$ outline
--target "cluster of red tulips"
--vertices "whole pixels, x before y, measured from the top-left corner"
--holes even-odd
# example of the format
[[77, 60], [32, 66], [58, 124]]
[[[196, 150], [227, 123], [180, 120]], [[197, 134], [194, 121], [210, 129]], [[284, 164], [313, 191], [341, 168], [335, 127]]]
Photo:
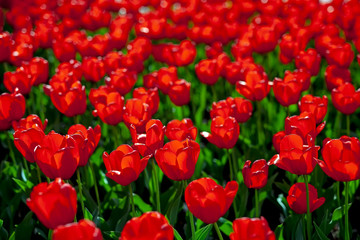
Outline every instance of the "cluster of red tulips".
[[[349, 210], [359, 184], [360, 174], [360, 146], [357, 117], [360, 106], [360, 90], [355, 89], [359, 79], [354, 71], [359, 69], [360, 53], [360, 4], [358, 0], [335, 0], [323, 2], [316, 0], [200, 0], [122, 0], [0, 0], [0, 58], [3, 77], [0, 99], [0, 137], [7, 140], [8, 161], [2, 158], [0, 177], [0, 202], [9, 201], [14, 194], [22, 194], [17, 203], [20, 211], [0, 209], [0, 237], [27, 239], [38, 237], [57, 240], [62, 239], [162, 239], [223, 239], [223, 234], [232, 239], [326, 239], [330, 236], [350, 240], [359, 229], [353, 229], [349, 220]], [[268, 199], [279, 209], [269, 210], [263, 206]], [[7, 192], [6, 183], [24, 191]], [[276, 215], [278, 224], [265, 220], [271, 215]], [[315, 209], [322, 210], [323, 220], [316, 214]], [[37, 216], [23, 215], [29, 209]], [[342, 115], [346, 115], [346, 124], [341, 124]], [[329, 210], [333, 220], [327, 220]], [[279, 171], [272, 164], [285, 171]]]

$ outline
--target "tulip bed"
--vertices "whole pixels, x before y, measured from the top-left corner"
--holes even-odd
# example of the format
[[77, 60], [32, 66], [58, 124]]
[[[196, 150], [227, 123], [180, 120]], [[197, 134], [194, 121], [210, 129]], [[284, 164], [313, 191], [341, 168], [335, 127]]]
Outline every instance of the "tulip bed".
[[241, 0], [226, 1], [220, 0], [144, 0], [132, 1], [100, 0], [55, 1], [45, 0], [0, 0], [0, 71], [4, 78], [0, 86], [0, 133], [2, 158], [0, 162], [0, 239], [162, 239], [232, 239], [359, 239], [360, 226], [357, 217], [360, 206], [358, 187], [360, 183], [360, 123], [359, 119], [360, 91], [355, 89], [360, 83], [360, 4], [357, 0], [320, 2], [316, 0], [261, 1]]

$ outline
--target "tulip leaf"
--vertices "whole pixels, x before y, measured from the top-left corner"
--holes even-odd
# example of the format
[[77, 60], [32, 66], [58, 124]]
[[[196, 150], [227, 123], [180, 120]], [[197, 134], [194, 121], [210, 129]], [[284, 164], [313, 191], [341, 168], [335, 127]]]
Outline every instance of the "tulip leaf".
[[280, 240], [284, 240], [283, 233], [284, 228], [283, 224], [279, 224], [276, 228], [274, 232], [276, 236], [276, 239]]
[[174, 232], [174, 236], [176, 240], [183, 240], [183, 239], [176, 229], [174, 228], [173, 227]]
[[[332, 215], [332, 220], [331, 218], [330, 224], [336, 221], [337, 221], [342, 218], [345, 214], [345, 205], [341, 206], [335, 209]], [[349, 203], [347, 207], [348, 210], [351, 207], [352, 203]]]
[[232, 222], [224, 218], [220, 218], [219, 221], [220, 225], [219, 223], [219, 228], [225, 235], [229, 236], [233, 231]]
[[211, 231], [213, 226], [213, 224], [209, 224], [195, 232], [195, 237], [196, 235], [195, 239], [198, 240], [205, 240]]
[[4, 220], [0, 219], [0, 239], [7, 239], [8, 237], [8, 233], [4, 227], [3, 226], [3, 221]]
[[15, 231], [15, 240], [22, 240], [31, 239], [31, 234], [34, 228], [34, 221], [32, 217], [33, 213], [30, 211], [24, 218], [22, 222], [18, 225]]
[[113, 231], [104, 231], [103, 234], [104, 239], [113, 239], [111, 240], [115, 239], [119, 239], [120, 233], [121, 232]]
[[85, 207], [84, 218], [85, 219], [87, 219], [92, 220], [93, 218], [93, 217], [89, 210]]
[[152, 210], [152, 208], [149, 204], [145, 203], [139, 195], [135, 194], [134, 195], [134, 204], [139, 208], [141, 212], [146, 213], [144, 212], [148, 212]]
[[291, 239], [295, 240], [300, 239], [298, 240], [306, 238], [303, 235], [303, 223], [302, 219], [303, 215], [295, 214], [297, 215], [292, 215], [286, 218], [283, 225], [284, 225], [284, 228], [283, 233], [284, 239]]
[[15, 182], [21, 189], [23, 191], [26, 193], [28, 191], [33, 187], [33, 184], [29, 181], [28, 180], [26, 184], [24, 181], [14, 178], [12, 178]]
[[316, 232], [318, 236], [320, 239], [321, 240], [327, 240], [329, 239], [324, 233], [318, 226], [315, 222], [313, 222], [315, 227]]

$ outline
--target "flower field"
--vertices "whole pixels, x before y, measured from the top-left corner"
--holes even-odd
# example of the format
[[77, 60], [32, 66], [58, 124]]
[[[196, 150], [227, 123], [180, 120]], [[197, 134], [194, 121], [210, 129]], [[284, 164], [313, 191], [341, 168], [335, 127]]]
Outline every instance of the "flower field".
[[360, 9], [360, 2], [356, 0], [231, 0], [0, 0], [0, 72], [3, 77], [0, 86], [0, 239], [20, 240], [35, 239], [99, 240], [104, 239], [136, 240], [275, 239], [297, 240], [304, 239], [360, 239], [360, 223], [357, 218], [360, 208], [359, 186], [360, 182], [360, 88]]

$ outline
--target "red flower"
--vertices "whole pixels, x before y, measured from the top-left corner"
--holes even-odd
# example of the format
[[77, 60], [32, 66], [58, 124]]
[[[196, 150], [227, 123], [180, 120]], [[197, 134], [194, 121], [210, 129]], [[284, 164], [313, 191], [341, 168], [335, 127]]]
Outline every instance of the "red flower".
[[273, 26], [269, 26], [263, 25], [265, 26], [258, 26], [254, 28], [253, 33], [251, 44], [255, 52], [260, 53], [266, 53], [272, 51], [276, 46], [278, 42], [279, 38], [279, 36], [276, 30]]
[[309, 72], [305, 69], [297, 69], [292, 72], [287, 70], [288, 71], [285, 71], [284, 81], [287, 82], [289, 82], [293, 80], [302, 84], [302, 91], [305, 91], [309, 89], [311, 82], [311, 76]]
[[72, 43], [70, 39], [66, 38], [67, 39], [58, 39], [55, 41], [54, 41], [52, 46], [55, 57], [61, 62], [64, 62], [69, 61], [73, 59], [75, 59], [76, 51], [74, 44]]
[[135, 72], [129, 71], [124, 68], [120, 68], [113, 72], [107, 77], [105, 79], [106, 84], [113, 87], [123, 96], [130, 92], [137, 80], [137, 77]]
[[194, 173], [196, 163], [198, 159], [200, 152], [200, 145], [192, 140], [187, 139], [182, 142], [174, 140], [164, 145], [164, 147], [157, 150], [155, 156], [156, 161], [161, 169], [167, 177], [173, 180], [178, 181], [190, 179]]
[[[305, 183], [300, 182], [302, 183], [295, 183], [290, 189], [288, 193], [287, 200], [288, 203], [291, 209], [298, 214], [303, 214], [307, 212], [307, 205], [306, 188]], [[309, 188], [309, 198], [310, 212], [312, 212], [321, 206], [325, 202], [325, 198], [324, 197], [318, 198], [318, 194], [316, 188], [310, 184], [308, 184]]]
[[303, 68], [307, 69], [312, 76], [317, 76], [320, 68], [321, 60], [321, 56], [319, 55], [315, 49], [310, 48], [305, 51], [300, 51], [295, 60], [296, 67], [299, 69]]
[[6, 130], [10, 128], [13, 121], [16, 121], [20, 119], [25, 113], [25, 99], [23, 95], [19, 93], [16, 89], [15, 92], [10, 94], [8, 93], [4, 93], [0, 95], [0, 131]]
[[265, 159], [261, 159], [253, 162], [251, 167], [250, 168], [251, 162], [252, 161], [248, 160], [247, 160], [244, 165], [242, 172], [244, 180], [245, 185], [249, 188], [254, 188], [258, 189], [262, 188], [266, 185], [268, 178], [268, 169], [269, 167]]
[[93, 82], [97, 82], [101, 80], [105, 75], [105, 65], [102, 59], [101, 58], [89, 57], [85, 57], [82, 62], [82, 69], [85, 80]]
[[277, 153], [278, 152], [279, 154], [280, 150], [280, 143], [282, 139], [286, 136], [285, 131], [281, 131], [277, 132], [277, 133], [273, 135], [272, 142], [274, 147]]
[[251, 218], [243, 217], [238, 219], [234, 220], [233, 224], [233, 228], [234, 232], [230, 233], [230, 239], [233, 240], [248, 239], [275, 240], [276, 238], [274, 233], [269, 227], [268, 223], [264, 217], [258, 218]]
[[310, 95], [304, 95], [298, 103], [301, 114], [303, 112], [308, 112], [312, 113], [316, 120], [316, 124], [320, 124], [323, 120], [326, 115], [327, 111], [328, 99], [325, 94], [322, 98]]
[[6, 88], [9, 92], [15, 92], [15, 89], [19, 89], [18, 90], [21, 94], [26, 95], [30, 93], [32, 85], [31, 81], [31, 77], [22, 69], [21, 68], [19, 69], [18, 67], [17, 71], [13, 72], [5, 72], [4, 74], [4, 78], [3, 82]]
[[52, 240], [61, 240], [65, 239], [70, 240], [103, 240], [103, 238], [101, 232], [92, 221], [85, 219], [83, 219], [78, 222], [75, 223], [71, 223], [57, 227], [54, 231], [52, 236]]
[[78, 166], [79, 162], [79, 152], [74, 139], [70, 135], [63, 136], [52, 131], [44, 137], [42, 142], [35, 150], [35, 160], [41, 170], [45, 175], [51, 179], [54, 179], [59, 177], [63, 179], [70, 179], [75, 172]]
[[121, 63], [123, 55], [122, 52], [109, 52], [103, 59], [104, 64], [105, 68], [107, 74], [111, 74], [112, 71], [116, 71], [116, 69], [121, 68]]
[[337, 181], [351, 181], [355, 180], [360, 179], [360, 143], [358, 139], [354, 137], [343, 136], [338, 139], [328, 139], [328, 138], [323, 141], [323, 146], [322, 151], [323, 161], [318, 160], [319, 165], [326, 174]]
[[146, 156], [150, 155], [150, 157], [154, 154], [156, 150], [164, 146], [164, 132], [165, 128], [160, 120], [153, 119], [149, 121], [148, 121], [146, 125], [145, 134], [137, 134], [136, 128], [132, 123], [130, 126], [130, 131], [134, 145], [134, 148], [139, 151], [142, 156]]
[[344, 84], [332, 90], [331, 97], [332, 95], [332, 100], [333, 104], [336, 109], [344, 114], [345, 114], [349, 115], [354, 113], [360, 106], [360, 89], [356, 90], [355, 89], [354, 85], [350, 83], [344, 83]]
[[136, 98], [141, 100], [147, 104], [149, 105], [149, 111], [151, 115], [154, 115], [157, 111], [159, 106], [160, 100], [158, 90], [157, 88], [146, 89], [143, 87], [138, 88], [134, 89], [133, 94], [133, 98]]
[[219, 185], [213, 180], [210, 178], [200, 178], [189, 183], [185, 190], [185, 201], [187, 205], [189, 210], [193, 215], [201, 220], [206, 224], [210, 224], [214, 223], [227, 212], [231, 205], [236, 195], [238, 188], [238, 184], [236, 181], [232, 181], [228, 182], [225, 188]]
[[286, 107], [290, 106], [289, 105], [297, 103], [299, 99], [302, 92], [302, 87], [303, 87], [302, 83], [295, 78], [284, 78], [284, 80], [283, 80], [279, 78], [275, 78], [273, 82], [273, 89], [275, 97], [280, 104]]
[[13, 121], [12, 124], [14, 131], [21, 130], [26, 130], [30, 128], [37, 128], [43, 131], [45, 131], [48, 121], [46, 118], [43, 124], [40, 119], [37, 115], [33, 114], [30, 114], [32, 115], [29, 115], [25, 118], [20, 119], [22, 120], [17, 121]]
[[151, 116], [150, 112], [149, 111], [149, 105], [142, 101], [141, 99], [133, 98], [134, 99], [129, 99], [126, 101], [125, 108], [123, 114], [124, 123], [130, 128], [131, 123], [135, 126], [137, 132], [142, 133], [145, 131], [145, 127], [146, 123], [150, 120]]
[[331, 65], [337, 65], [338, 67], [345, 68], [349, 68], [350, 65], [354, 59], [354, 55], [355, 55], [350, 44], [348, 43], [344, 43], [342, 44], [338, 44], [330, 46], [325, 55], [326, 59], [330, 66]]
[[139, 177], [140, 173], [144, 170], [147, 164], [150, 157], [148, 156], [141, 159], [139, 152], [135, 150], [128, 145], [120, 145], [117, 149], [111, 152], [110, 155], [106, 152], [103, 153], [103, 159], [105, 166], [107, 170], [106, 176], [110, 178], [119, 184], [124, 186], [128, 185]]
[[205, 132], [201, 132], [201, 135], [206, 138], [209, 142], [215, 145], [219, 148], [223, 148], [230, 149], [234, 147], [238, 139], [240, 131], [240, 128], [238, 124], [234, 118], [232, 117], [223, 118], [223, 117], [218, 116], [214, 118], [213, 118], [211, 122], [211, 133]]
[[186, 139], [196, 140], [197, 133], [197, 129], [193, 124], [192, 120], [188, 118], [186, 118], [182, 120], [173, 120], [168, 123], [166, 127], [165, 133], [168, 139], [171, 140], [175, 140], [182, 141]]
[[217, 116], [222, 116], [220, 117], [226, 118], [230, 116], [235, 118], [238, 123], [243, 123], [247, 121], [252, 115], [252, 113], [253, 109], [252, 104], [249, 100], [239, 97], [234, 98], [230, 97], [229, 96], [226, 100], [222, 100], [218, 102], [212, 104], [212, 109], [210, 110], [210, 114], [211, 118], [213, 118]]
[[47, 60], [40, 57], [33, 57], [30, 62], [23, 62], [21, 67], [22, 67], [27, 74], [31, 76], [31, 85], [36, 86], [42, 83], [46, 83], [48, 81], [49, 73], [49, 65]]
[[41, 128], [35, 127], [33, 128], [31, 127], [27, 129], [20, 129], [15, 131], [14, 136], [14, 144], [15, 146], [28, 162], [35, 162], [34, 155], [35, 148], [39, 145], [42, 144], [43, 139], [45, 138], [45, 134]]
[[77, 195], [75, 189], [69, 184], [63, 182], [60, 178], [56, 178], [53, 182], [49, 183], [41, 183], [34, 187], [30, 195], [26, 202], [27, 206], [34, 212], [40, 221], [45, 226], [50, 229], [54, 229], [60, 225], [66, 224], [72, 222], [76, 214], [77, 206]]
[[158, 70], [157, 75], [157, 83], [159, 88], [164, 94], [168, 94], [169, 91], [172, 84], [173, 86], [174, 82], [178, 80], [177, 72], [177, 68], [171, 66], [167, 68], [162, 68]]
[[314, 169], [317, 163], [318, 151], [321, 147], [310, 145], [304, 145], [302, 138], [300, 136], [293, 134], [284, 136], [280, 143], [280, 153], [273, 156], [271, 160], [269, 161], [269, 165], [275, 164], [276, 166], [289, 172], [294, 174], [301, 175], [307, 175], [311, 173]]
[[101, 86], [97, 89], [91, 89], [90, 92], [89, 97], [91, 104], [96, 108], [93, 112], [94, 117], [99, 116], [102, 121], [107, 124], [112, 125], [116, 125], [122, 121], [122, 117], [124, 105], [124, 98], [114, 88], [107, 86]]
[[269, 92], [271, 87], [268, 81], [268, 79], [266, 73], [262, 71], [248, 71], [245, 76], [245, 81], [238, 81], [236, 84], [236, 90], [245, 97], [251, 100], [252, 101], [260, 101], [266, 97]]
[[336, 88], [344, 84], [344, 83], [351, 82], [351, 77], [350, 70], [345, 68], [340, 68], [335, 65], [331, 65], [327, 67], [325, 73], [325, 82], [328, 90], [331, 91]]
[[214, 85], [218, 80], [220, 76], [220, 70], [217, 64], [217, 63], [216, 59], [203, 59], [195, 65], [195, 70], [196, 74], [200, 81], [201, 82], [208, 85]]
[[12, 42], [11, 35], [8, 33], [10, 32], [1, 32], [0, 35], [0, 62], [3, 62], [9, 60], [10, 55], [10, 51]]
[[191, 83], [188, 82], [183, 79], [178, 79], [170, 88], [168, 94], [171, 101], [177, 106], [182, 106], [188, 104], [190, 101], [190, 93]]
[[101, 129], [99, 125], [97, 125], [94, 129], [90, 127], [87, 130], [84, 125], [78, 124], [77, 124], [70, 127], [67, 134], [71, 136], [75, 141], [78, 149], [79, 151], [79, 166], [85, 166], [87, 163], [89, 158], [92, 154], [97, 146], [99, 141], [101, 137]]
[[135, 217], [128, 221], [124, 227], [121, 234], [119, 240], [135, 240], [142, 239], [163, 240], [172, 240], [174, 237], [174, 231], [172, 227], [168, 222], [166, 218], [161, 214], [157, 212], [146, 212], [139, 217]]

